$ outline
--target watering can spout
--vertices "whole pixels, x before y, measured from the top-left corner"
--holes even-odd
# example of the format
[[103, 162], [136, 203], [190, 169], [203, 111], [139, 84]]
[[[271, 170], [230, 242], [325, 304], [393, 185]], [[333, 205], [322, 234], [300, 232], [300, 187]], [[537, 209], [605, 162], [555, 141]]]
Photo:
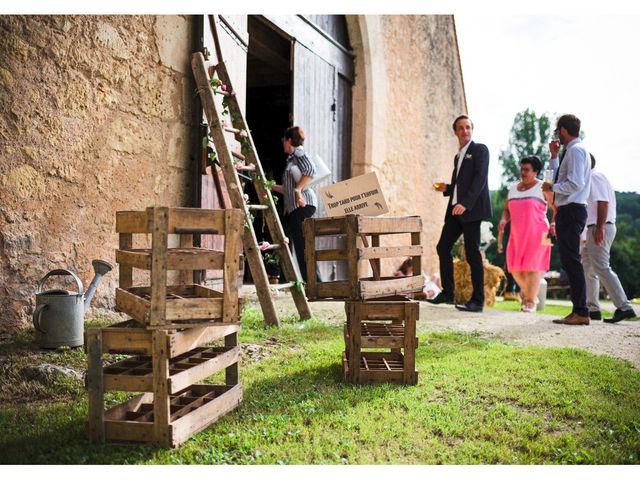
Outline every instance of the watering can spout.
[[84, 303], [84, 307], [85, 313], [88, 308], [94, 295], [97, 288], [101, 281], [103, 275], [107, 273], [113, 269], [113, 266], [107, 262], [100, 260], [96, 259], [91, 262], [95, 272], [94, 280], [92, 280], [85, 296]]

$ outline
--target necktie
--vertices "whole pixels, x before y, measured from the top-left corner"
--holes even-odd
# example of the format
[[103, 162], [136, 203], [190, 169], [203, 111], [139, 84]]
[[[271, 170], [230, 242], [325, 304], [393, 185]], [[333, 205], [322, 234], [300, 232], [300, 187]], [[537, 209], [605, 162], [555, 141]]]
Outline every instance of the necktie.
[[455, 155], [454, 160], [454, 170], [452, 178], [452, 188], [455, 184], [457, 179], [458, 168], [458, 165], [460, 153], [459, 153]]
[[556, 183], [557, 182], [559, 173], [560, 167], [564, 158], [566, 154], [566, 148], [563, 148], [563, 149], [560, 154], [559, 162], [558, 167], [555, 173], [554, 178], [554, 183]]

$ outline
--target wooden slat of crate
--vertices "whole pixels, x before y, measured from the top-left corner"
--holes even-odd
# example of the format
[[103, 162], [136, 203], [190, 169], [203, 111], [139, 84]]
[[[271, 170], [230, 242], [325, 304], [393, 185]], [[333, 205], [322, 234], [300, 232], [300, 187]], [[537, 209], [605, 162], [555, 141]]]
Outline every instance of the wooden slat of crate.
[[[169, 214], [168, 233], [176, 233], [176, 231], [183, 231], [191, 229], [198, 231], [205, 231], [212, 234], [224, 234], [225, 228], [225, 210], [217, 210], [194, 208], [169, 208]], [[240, 212], [238, 209], [233, 210]]]
[[94, 441], [100, 442], [104, 441], [104, 391], [102, 373], [102, 333], [100, 329], [88, 329], [86, 336], [86, 344], [88, 364], [87, 373], [88, 406], [89, 414], [89, 438]]
[[349, 297], [349, 281], [335, 281], [333, 282], [317, 282], [316, 285], [317, 296], [312, 298], [309, 292], [309, 299], [327, 299], [331, 298], [342, 299]]
[[[237, 362], [240, 354], [239, 347], [226, 348], [222, 347], [202, 347], [170, 360], [169, 365], [170, 376], [168, 380], [169, 392], [173, 394]], [[118, 362], [105, 368], [103, 373], [104, 389], [114, 391], [149, 392], [153, 391], [153, 378], [150, 356], [138, 356]], [[209, 354], [214, 356], [206, 358]]]
[[118, 211], [116, 214], [116, 232], [121, 233], [133, 234], [136, 233], [151, 233], [149, 222], [146, 211]]
[[422, 222], [421, 217], [417, 216], [403, 217], [370, 217], [357, 215], [357, 230], [358, 234], [389, 234], [408, 233], [421, 232], [422, 228]]
[[223, 270], [223, 322], [238, 322], [239, 311], [238, 298], [237, 277], [239, 270], [239, 259], [242, 255], [243, 249], [242, 245], [243, 215], [241, 211], [237, 209], [229, 210], [223, 212], [223, 217], [225, 228]]
[[407, 303], [404, 323], [403, 327], [405, 331], [403, 342], [404, 340], [403, 351], [404, 355], [403, 360], [403, 383], [408, 384], [417, 384], [417, 373], [415, 369], [415, 362], [416, 350], [418, 347], [418, 342], [416, 336], [416, 325], [419, 315], [419, 306]]
[[391, 277], [383, 278], [379, 280], [375, 280], [369, 277], [362, 279], [358, 282], [359, 290], [359, 298], [364, 299], [371, 299], [422, 291], [424, 287], [424, 278], [421, 274], [420, 276], [398, 277]]
[[[236, 408], [241, 402], [243, 398], [242, 385], [238, 384], [231, 387], [225, 387], [225, 391], [220, 393], [212, 400], [172, 423], [174, 447], [181, 444], [196, 433], [204, 429], [216, 421], [222, 416]], [[202, 387], [206, 387], [206, 385], [195, 385], [191, 388]]]
[[206, 349], [206, 351], [219, 351], [218, 355], [194, 366], [182, 372], [170, 377], [170, 392], [175, 393], [201, 380], [202, 380], [219, 371], [237, 363], [240, 355], [240, 346], [235, 347], [213, 348]]
[[416, 311], [420, 310], [418, 302], [410, 300], [405, 297], [393, 297], [387, 298], [375, 299], [371, 301], [349, 301], [345, 302], [345, 307], [352, 304], [356, 309], [354, 314], [359, 321], [374, 320], [402, 320], [406, 318], [407, 307]]
[[[168, 286], [165, 304], [164, 324], [196, 319], [223, 320], [223, 298], [220, 292], [196, 285], [186, 287], [182, 286]], [[151, 310], [151, 287], [133, 287], [126, 290], [120, 288], [116, 288], [116, 305], [119, 310], [129, 315], [139, 322], [148, 324]]]
[[[363, 260], [400, 257], [419, 256], [423, 254], [423, 247], [420, 245], [407, 245], [409, 246], [374, 247], [364, 248], [362, 247], [358, 248], [358, 258]], [[318, 251], [316, 254], [319, 261], [319, 256], [322, 251]]]
[[347, 260], [348, 256], [346, 249], [326, 249], [322, 250], [315, 250], [315, 261], [342, 261]]
[[[104, 353], [141, 354], [150, 354], [151, 350], [151, 332], [145, 329], [137, 322], [134, 321], [130, 322], [125, 322], [108, 327], [102, 328], [102, 347]], [[140, 326], [137, 327], [122, 325], [126, 323], [135, 324]]]
[[[114, 353], [148, 355], [152, 354], [151, 339], [151, 331], [143, 327], [138, 322], [128, 321], [108, 327], [102, 329], [103, 352], [108, 353]], [[171, 332], [168, 336], [168, 353], [171, 358], [178, 356], [199, 346], [239, 331], [241, 325], [236, 324], [219, 324], [185, 329], [177, 332]]]
[[[189, 248], [169, 248], [167, 251], [167, 270], [190, 270], [219, 269], [223, 268], [225, 253], [220, 251], [195, 247]], [[116, 262], [121, 265], [146, 270], [151, 270], [152, 253], [150, 249], [142, 249], [122, 250], [118, 249], [116, 252]]]
[[108, 410], [104, 414], [104, 435], [106, 440], [131, 442], [136, 441], [142, 441], [151, 442], [153, 439], [153, 424], [150, 419], [143, 421], [136, 421], [126, 420], [127, 413], [139, 411], [142, 406], [151, 403], [154, 396], [150, 393], [143, 393], [145, 394], [135, 396], [126, 402], [115, 406]]
[[312, 223], [314, 236], [341, 235], [346, 235], [346, 217], [330, 217], [328, 218], [314, 218]]
[[161, 325], [165, 323], [165, 318], [167, 283], [167, 261], [168, 239], [167, 231], [168, 227], [168, 208], [164, 207], [155, 207], [146, 210], [152, 222], [152, 240], [150, 278], [150, 283], [153, 287], [151, 291], [149, 318], [144, 320], [151, 325]]

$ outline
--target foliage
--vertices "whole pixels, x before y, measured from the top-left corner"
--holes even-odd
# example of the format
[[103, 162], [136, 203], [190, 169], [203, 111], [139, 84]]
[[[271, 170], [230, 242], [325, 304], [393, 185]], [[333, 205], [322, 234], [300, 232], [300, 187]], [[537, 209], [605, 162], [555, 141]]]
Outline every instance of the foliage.
[[[281, 329], [265, 326], [259, 309], [245, 308], [239, 342], [250, 345], [266, 353], [258, 359], [244, 353], [241, 370], [245, 400], [234, 410], [175, 450], [159, 449], [150, 445], [93, 444], [86, 439], [87, 399], [81, 389], [73, 393], [52, 385], [50, 400], [27, 403], [4, 403], [0, 407], [1, 464], [455, 464], [640, 464], [640, 372], [626, 362], [569, 348], [524, 347], [486, 340], [473, 333], [419, 331], [420, 347], [417, 351], [418, 385], [409, 387], [393, 385], [353, 386], [343, 383], [340, 362], [344, 341], [341, 326], [313, 319], [300, 323], [284, 317]], [[59, 362], [83, 364], [87, 359], [81, 349], [75, 349]], [[106, 399], [110, 406], [124, 400], [124, 394], [109, 392]]]
[[499, 160], [503, 169], [502, 178], [502, 186], [507, 188], [512, 184], [520, 180], [519, 162], [524, 156], [536, 155], [542, 160], [543, 166], [547, 164], [550, 157], [548, 146], [552, 133], [550, 117], [544, 113], [539, 116], [533, 111], [528, 108], [516, 114], [510, 133], [508, 148], [500, 153]]
[[629, 192], [616, 192], [617, 214], [616, 224], [617, 228], [617, 233], [611, 249], [611, 267], [618, 275], [625, 291], [630, 298], [640, 297], [640, 194]]

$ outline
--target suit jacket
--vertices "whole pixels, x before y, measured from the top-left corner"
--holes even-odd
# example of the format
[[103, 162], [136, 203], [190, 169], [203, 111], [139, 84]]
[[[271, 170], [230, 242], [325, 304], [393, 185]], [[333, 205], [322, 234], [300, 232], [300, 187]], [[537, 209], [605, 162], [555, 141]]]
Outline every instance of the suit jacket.
[[[471, 222], [490, 219], [492, 215], [491, 203], [488, 186], [489, 150], [484, 144], [478, 144], [472, 141], [469, 146], [463, 160], [458, 174], [456, 179], [455, 165], [452, 174], [451, 181], [443, 195], [452, 197], [454, 184], [457, 184], [457, 202], [465, 207], [466, 211], [459, 217], [462, 222]], [[447, 209], [447, 215], [450, 215], [452, 198], [450, 198]]]

